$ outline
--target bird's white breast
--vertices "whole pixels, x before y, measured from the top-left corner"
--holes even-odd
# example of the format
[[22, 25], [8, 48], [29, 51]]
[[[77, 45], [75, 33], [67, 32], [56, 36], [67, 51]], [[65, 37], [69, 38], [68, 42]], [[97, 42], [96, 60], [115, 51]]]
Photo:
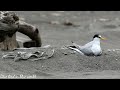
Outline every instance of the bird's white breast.
[[96, 55], [100, 55], [102, 52], [100, 45], [100, 43], [94, 43], [91, 48], [91, 49], [95, 56]]

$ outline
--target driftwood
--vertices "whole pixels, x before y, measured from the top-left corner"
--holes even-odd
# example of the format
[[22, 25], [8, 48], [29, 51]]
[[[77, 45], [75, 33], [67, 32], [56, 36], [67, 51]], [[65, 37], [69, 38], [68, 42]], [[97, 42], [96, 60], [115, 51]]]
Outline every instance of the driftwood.
[[41, 44], [41, 39], [39, 31], [37, 28], [29, 24], [25, 23], [11, 24], [7, 24], [0, 22], [0, 49], [3, 50], [13, 50], [19, 46], [16, 40], [16, 32], [19, 32], [27, 36], [31, 39], [31, 41], [27, 41], [23, 43], [23, 46], [27, 48], [34, 47], [41, 47], [42, 43]]
[[17, 51], [10, 53], [12, 52], [8, 52], [4, 54], [3, 54], [2, 58], [5, 59], [13, 59], [14, 61], [27, 60], [33, 61], [44, 60], [51, 58], [54, 56], [55, 50], [53, 47], [49, 47], [45, 48], [41, 48], [35, 49], [31, 51], [32, 50], [26, 49], [21, 51], [20, 49], [18, 53], [18, 51], [16, 52]]
[[41, 47], [42, 43], [40, 34], [38, 28], [37, 28], [34, 26], [23, 21], [19, 21], [18, 24], [19, 25], [18, 32], [19, 32], [27, 36], [32, 40], [28, 41], [27, 41], [23, 43], [23, 46], [27, 48], [34, 47]]
[[16, 33], [18, 29], [18, 25], [16, 24], [15, 24], [19, 19], [19, 18], [15, 13], [11, 12], [0, 12], [0, 50], [13, 50], [18, 47], [18, 45], [16, 39]]
[[25, 21], [20, 21], [18, 16], [15, 13], [11, 12], [1, 12], [0, 15], [0, 50], [14, 50], [14, 49], [19, 47], [19, 46], [16, 40], [16, 33], [17, 31], [28, 36], [31, 40], [31, 41], [24, 42], [23, 45], [23, 46], [27, 48], [34, 47], [41, 47], [42, 43], [41, 44], [41, 39], [38, 28], [37, 28], [34, 26], [30, 24], [23, 22]]
[[12, 50], [18, 47], [16, 39], [16, 34], [18, 27], [18, 25], [12, 25], [14, 24], [10, 25], [0, 22], [0, 50]]

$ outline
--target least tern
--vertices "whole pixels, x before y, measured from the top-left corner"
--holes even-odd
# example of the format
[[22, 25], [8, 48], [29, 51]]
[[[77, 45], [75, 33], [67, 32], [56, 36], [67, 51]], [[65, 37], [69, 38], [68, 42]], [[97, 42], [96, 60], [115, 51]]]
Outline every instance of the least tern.
[[92, 41], [88, 43], [83, 46], [80, 46], [75, 43], [71, 42], [73, 43], [73, 46], [70, 46], [70, 48], [82, 54], [89, 56], [100, 56], [102, 54], [102, 50], [100, 44], [100, 40], [103, 39], [101, 40], [106, 40], [106, 38], [103, 38], [101, 35], [97, 34], [95, 35], [94, 36]]

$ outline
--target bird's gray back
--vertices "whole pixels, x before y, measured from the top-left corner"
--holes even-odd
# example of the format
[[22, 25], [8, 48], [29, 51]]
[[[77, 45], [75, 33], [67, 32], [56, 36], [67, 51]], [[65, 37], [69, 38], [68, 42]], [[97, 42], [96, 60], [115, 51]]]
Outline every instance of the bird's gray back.
[[81, 47], [80, 50], [82, 52], [86, 55], [90, 55], [93, 54], [91, 49], [93, 44], [93, 41], [90, 42]]

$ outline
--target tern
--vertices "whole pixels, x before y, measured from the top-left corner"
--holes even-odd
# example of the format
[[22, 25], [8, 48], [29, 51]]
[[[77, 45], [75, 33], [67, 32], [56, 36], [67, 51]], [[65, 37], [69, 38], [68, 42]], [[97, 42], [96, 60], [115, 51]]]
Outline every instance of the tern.
[[98, 34], [95, 34], [92, 41], [88, 43], [83, 46], [80, 46], [73, 42], [72, 41], [73, 45], [74, 46], [69, 46], [69, 48], [74, 50], [82, 54], [82, 55], [93, 56], [100, 56], [102, 54], [102, 50], [100, 44], [100, 40], [105, 40], [107, 39]]

